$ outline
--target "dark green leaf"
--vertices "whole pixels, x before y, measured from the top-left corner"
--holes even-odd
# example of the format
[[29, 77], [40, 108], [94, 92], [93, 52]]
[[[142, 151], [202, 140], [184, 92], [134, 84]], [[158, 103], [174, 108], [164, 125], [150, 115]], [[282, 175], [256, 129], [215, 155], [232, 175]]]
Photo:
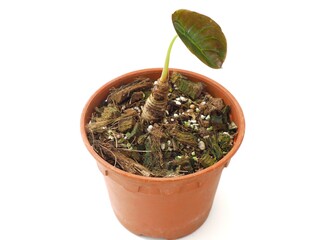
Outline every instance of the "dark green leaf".
[[172, 16], [172, 21], [175, 29], [178, 35], [190, 51], [200, 59], [205, 64], [212, 68], [221, 68], [226, 56], [227, 46], [226, 39], [219, 25], [214, 21], [210, 18], [204, 15], [191, 11], [182, 9], [174, 12]]

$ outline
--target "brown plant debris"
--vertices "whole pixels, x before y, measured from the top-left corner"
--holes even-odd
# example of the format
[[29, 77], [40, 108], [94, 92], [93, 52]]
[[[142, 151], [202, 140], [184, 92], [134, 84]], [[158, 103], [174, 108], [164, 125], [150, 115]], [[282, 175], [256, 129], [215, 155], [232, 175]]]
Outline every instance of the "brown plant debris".
[[174, 72], [171, 77], [171, 81], [180, 92], [189, 97], [193, 100], [197, 99], [199, 97], [203, 90], [204, 86], [201, 82], [194, 82], [190, 81], [184, 76], [179, 73], [175, 72]]
[[122, 153], [110, 143], [106, 143], [104, 144], [98, 141], [94, 145], [94, 147], [100, 151], [100, 154], [106, 157], [115, 163], [113, 164], [118, 166], [122, 169], [128, 172], [139, 175], [146, 176], [153, 176], [152, 172], [148, 170], [148, 169], [132, 159], [128, 157]]
[[[91, 120], [87, 126], [88, 138], [94, 149], [101, 157], [111, 164], [125, 171], [139, 175], [153, 177], [174, 177], [194, 173], [210, 166], [217, 162], [230, 151], [233, 145], [233, 139], [237, 132], [237, 126], [230, 118], [231, 107], [224, 104], [223, 99], [211, 95], [205, 91], [205, 86], [201, 83], [191, 81], [179, 73], [172, 73], [166, 89], [159, 88], [156, 80], [142, 77], [130, 83], [111, 90], [109, 96], [93, 114]], [[154, 112], [145, 111], [151, 104], [153, 109], [165, 109]]]
[[153, 85], [153, 80], [152, 82], [149, 78], [141, 77], [139, 78], [137, 78], [134, 82], [130, 83], [112, 91], [109, 96], [108, 99], [109, 102], [114, 102], [115, 104], [119, 104], [130, 97], [134, 92], [146, 89], [150, 89]]

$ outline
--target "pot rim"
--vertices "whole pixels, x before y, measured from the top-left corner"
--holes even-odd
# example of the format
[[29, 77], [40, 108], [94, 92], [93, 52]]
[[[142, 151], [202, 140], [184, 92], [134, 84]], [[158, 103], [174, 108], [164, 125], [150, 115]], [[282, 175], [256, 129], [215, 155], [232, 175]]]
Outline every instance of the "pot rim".
[[162, 68], [146, 68], [143, 69], [132, 71], [119, 76], [107, 82], [97, 89], [91, 96], [85, 105], [81, 113], [80, 126], [81, 135], [84, 143], [86, 147], [92, 156], [109, 171], [113, 171], [122, 176], [139, 180], [153, 182], [164, 182], [181, 181], [189, 179], [196, 178], [197, 176], [205, 174], [224, 166], [226, 167], [232, 158], [239, 148], [243, 140], [245, 131], [245, 122], [244, 115], [242, 109], [240, 105], [234, 96], [224, 87], [221, 84], [210, 78], [195, 72], [187, 70], [176, 68], [169, 68], [169, 72], [175, 71], [189, 75], [191, 75], [196, 78], [204, 82], [214, 82], [215, 88], [218, 88], [224, 92], [228, 95], [230, 101], [232, 101], [236, 107], [239, 115], [240, 115], [240, 120], [237, 124], [238, 128], [238, 131], [236, 139], [232, 148], [225, 156], [216, 163], [211, 166], [197, 172], [182, 176], [169, 178], [154, 177], [150, 177], [142, 176], [130, 173], [120, 169], [112, 165], [98, 155], [93, 149], [88, 140], [86, 130], [85, 128], [86, 122], [85, 116], [89, 106], [102, 89], [105, 89], [107, 86], [131, 75], [136, 75], [143, 72], [148, 73], [155, 72], [159, 71], [161, 74]]

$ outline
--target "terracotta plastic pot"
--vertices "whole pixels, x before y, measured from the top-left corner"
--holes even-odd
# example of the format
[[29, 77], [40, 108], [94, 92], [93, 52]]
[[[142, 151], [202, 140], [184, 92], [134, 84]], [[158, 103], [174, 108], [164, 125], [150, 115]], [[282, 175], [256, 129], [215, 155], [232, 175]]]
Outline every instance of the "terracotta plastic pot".
[[116, 78], [108, 82], [95, 92], [89, 100], [83, 110], [81, 118], [81, 132], [83, 140], [87, 148], [96, 161], [99, 168], [104, 177], [109, 193], [111, 204], [116, 215], [122, 225], [135, 234], [158, 238], [173, 239], [188, 235], [200, 227], [206, 220], [212, 206], [214, 198], [223, 168], [227, 166], [231, 158], [236, 152], [240, 146], [244, 136], [245, 128], [245, 123], [242, 109], [232, 94], [219, 84], [211, 79], [196, 73], [179, 69], [171, 69], [171, 71], [178, 71], [189, 78], [190, 80], [203, 82], [206, 86], [206, 90], [215, 96], [223, 98], [226, 104], [231, 105], [231, 117], [238, 127], [238, 133], [235, 139], [233, 148], [227, 155], [214, 165], [196, 173], [180, 177], [172, 178], [152, 178], [140, 176], [128, 173], [113, 166], [101, 158], [93, 149], [89, 143], [87, 137], [85, 127], [89, 121], [94, 108], [100, 104], [107, 96], [110, 88], [117, 87], [132, 81], [139, 76], [145, 76], [155, 79], [160, 78], [162, 68], [153, 68], [131, 72]]

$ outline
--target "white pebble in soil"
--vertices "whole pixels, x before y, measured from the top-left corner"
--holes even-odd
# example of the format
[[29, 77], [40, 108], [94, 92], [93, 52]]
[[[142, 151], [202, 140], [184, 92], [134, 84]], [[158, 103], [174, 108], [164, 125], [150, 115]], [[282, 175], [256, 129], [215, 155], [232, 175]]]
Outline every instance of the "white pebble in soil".
[[204, 142], [202, 141], [201, 140], [198, 144], [199, 149], [201, 150], [205, 150], [206, 147]]
[[153, 127], [154, 126], [150, 125], [147, 127], [147, 131], [150, 132], [151, 132], [151, 131]]

